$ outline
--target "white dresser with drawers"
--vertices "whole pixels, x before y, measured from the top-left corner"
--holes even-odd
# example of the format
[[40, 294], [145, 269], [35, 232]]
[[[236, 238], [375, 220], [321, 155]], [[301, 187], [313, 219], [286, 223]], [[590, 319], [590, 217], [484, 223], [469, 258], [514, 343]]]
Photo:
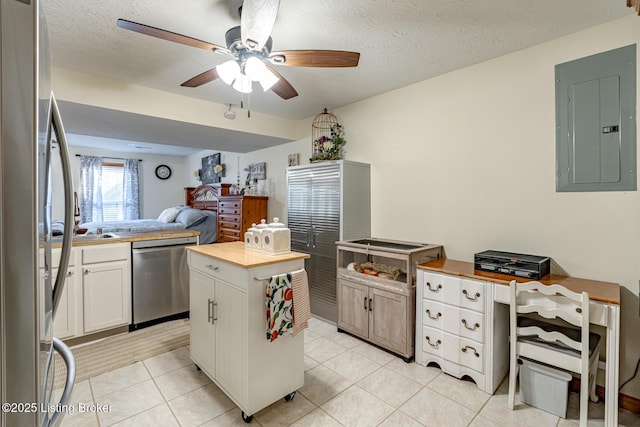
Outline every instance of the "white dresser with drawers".
[[[445, 372], [458, 378], [469, 377], [483, 390], [493, 394], [502, 378], [494, 378], [499, 375], [492, 367], [493, 351], [504, 352], [502, 348], [494, 349], [492, 335], [504, 328], [508, 328], [508, 315], [503, 306], [494, 306], [492, 294], [493, 288], [488, 282], [457, 276], [417, 269], [416, 296], [416, 324], [415, 357], [416, 363], [426, 366], [434, 362]], [[500, 324], [491, 325], [496, 318], [496, 314]], [[497, 309], [500, 313], [493, 313]]]

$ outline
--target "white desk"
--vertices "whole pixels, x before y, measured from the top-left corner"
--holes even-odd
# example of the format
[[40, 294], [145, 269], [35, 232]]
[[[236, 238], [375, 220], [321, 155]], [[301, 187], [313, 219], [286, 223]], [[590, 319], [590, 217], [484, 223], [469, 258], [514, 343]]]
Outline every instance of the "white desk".
[[[444, 259], [418, 265], [418, 295], [422, 295], [422, 288], [426, 284], [420, 282], [420, 278], [432, 273], [471, 279], [484, 283], [485, 296], [487, 301], [485, 315], [484, 372], [477, 374], [464, 366], [457, 373], [467, 374], [475, 379], [480, 388], [490, 393], [494, 393], [500, 380], [508, 373], [508, 317], [506, 320], [507, 327], [504, 329], [505, 315], [504, 304], [509, 305], [509, 282], [515, 277], [475, 270], [473, 263]], [[539, 281], [546, 284], [560, 284], [576, 292], [587, 291], [590, 297], [590, 323], [606, 327], [605, 404], [605, 426], [618, 426], [619, 345], [620, 321], [620, 284], [554, 275], [550, 275]], [[416, 362], [426, 364], [426, 362], [439, 360], [421, 351], [422, 302], [417, 298], [416, 341]], [[441, 368], [447, 372], [448, 362], [444, 359]], [[528, 279], [515, 278], [522, 283]], [[419, 274], [422, 269], [426, 274]], [[457, 376], [455, 372], [448, 372]]]

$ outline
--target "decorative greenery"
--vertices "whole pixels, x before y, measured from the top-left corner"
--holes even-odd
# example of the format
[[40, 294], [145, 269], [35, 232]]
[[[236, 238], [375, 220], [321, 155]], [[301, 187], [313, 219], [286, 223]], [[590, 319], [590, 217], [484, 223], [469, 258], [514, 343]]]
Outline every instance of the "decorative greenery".
[[346, 143], [343, 127], [339, 124], [331, 125], [330, 132], [330, 136], [323, 135], [314, 141], [313, 146], [314, 153], [310, 159], [310, 162], [314, 162], [332, 160], [338, 160], [342, 158], [343, 152], [342, 148]]

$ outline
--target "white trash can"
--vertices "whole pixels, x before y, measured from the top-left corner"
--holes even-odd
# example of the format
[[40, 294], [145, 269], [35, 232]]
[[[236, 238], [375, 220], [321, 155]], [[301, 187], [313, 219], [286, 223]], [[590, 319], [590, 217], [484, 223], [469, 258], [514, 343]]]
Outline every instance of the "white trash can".
[[522, 402], [563, 418], [566, 418], [568, 400], [569, 382], [573, 377], [567, 372], [544, 365], [525, 359], [520, 359], [522, 363], [519, 370], [520, 390], [520, 399]]

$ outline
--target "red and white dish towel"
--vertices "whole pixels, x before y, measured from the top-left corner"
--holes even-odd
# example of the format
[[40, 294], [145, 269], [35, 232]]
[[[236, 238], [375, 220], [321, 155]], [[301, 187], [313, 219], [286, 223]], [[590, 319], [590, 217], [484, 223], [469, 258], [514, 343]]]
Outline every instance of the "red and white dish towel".
[[310, 317], [310, 309], [308, 283], [306, 271], [303, 269], [270, 277], [265, 287], [266, 298], [265, 302], [267, 327], [266, 336], [267, 340], [272, 341], [283, 335], [295, 335], [300, 331], [308, 326], [308, 321]]

